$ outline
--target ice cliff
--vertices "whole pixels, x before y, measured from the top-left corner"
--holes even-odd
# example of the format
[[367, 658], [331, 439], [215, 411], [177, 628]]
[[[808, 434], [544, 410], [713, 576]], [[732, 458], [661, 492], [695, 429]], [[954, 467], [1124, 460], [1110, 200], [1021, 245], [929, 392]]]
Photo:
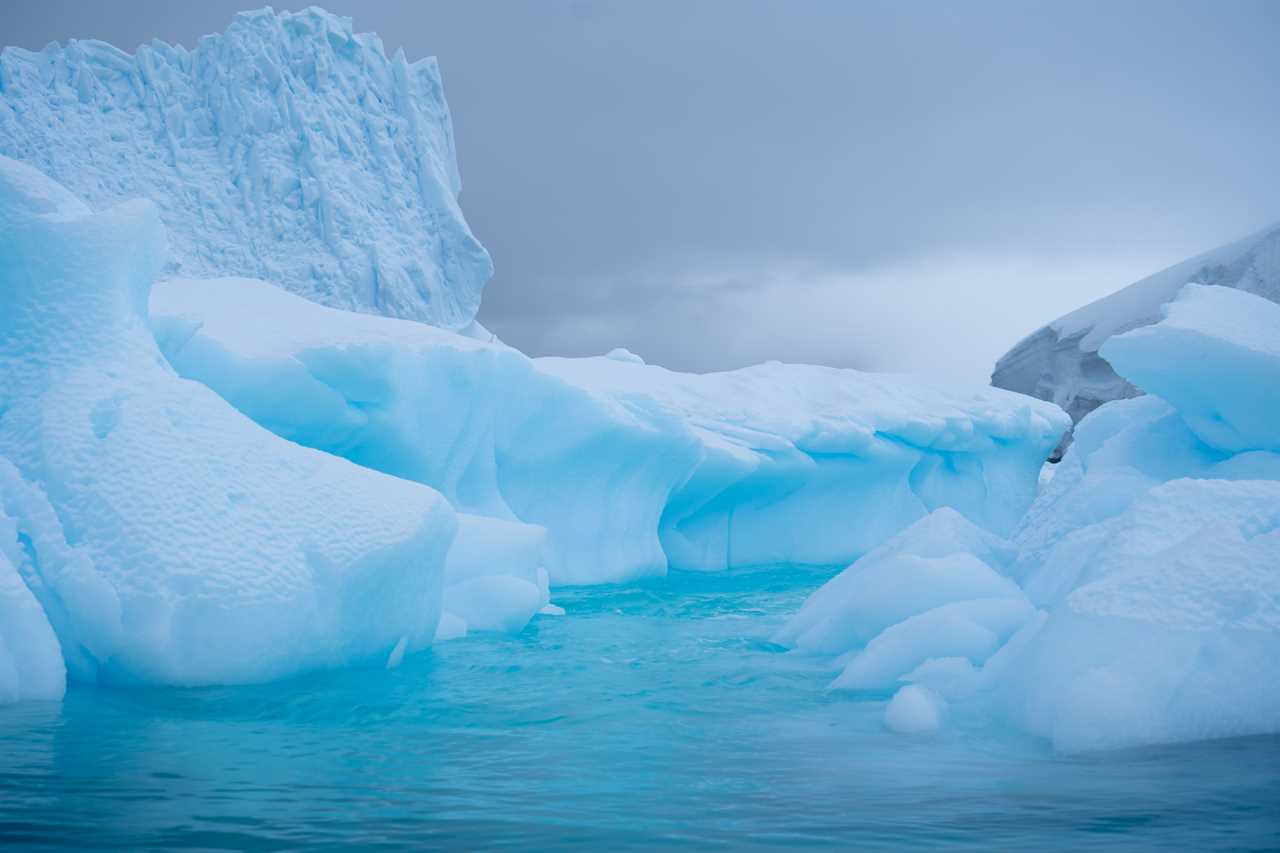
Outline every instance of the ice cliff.
[[170, 235], [172, 272], [186, 276], [243, 275], [263, 278], [326, 305], [424, 321], [455, 330], [471, 324], [492, 269], [488, 254], [472, 235], [456, 202], [460, 186], [449, 114], [434, 58], [409, 63], [401, 51], [388, 59], [377, 35], [353, 33], [350, 21], [313, 8], [299, 13], [263, 11], [238, 14], [224, 34], [203, 37], [193, 49], [153, 41], [130, 55], [106, 43], [89, 40], [50, 45], [38, 53], [11, 47], [0, 52], [0, 155], [28, 162], [98, 209], [137, 197], [154, 201]]
[[886, 714], [889, 728], [916, 732], [945, 724], [945, 710], [982, 708], [1071, 751], [1280, 731], [1280, 434], [1280, 306], [1239, 289], [1186, 285], [1159, 321], [1103, 341], [1100, 355], [1149, 395], [1106, 403], [1082, 419], [1062, 463], [1007, 542], [940, 509], [857, 562], [817, 592], [779, 635], [780, 640], [802, 651], [836, 656], [835, 689], [899, 689]]
[[991, 380], [993, 385], [1055, 402], [1067, 411], [1075, 423], [1104, 402], [1132, 397], [1141, 392], [1126, 377], [1117, 373], [1098, 349], [1112, 336], [1158, 321], [1162, 306], [1172, 300], [1186, 283], [1231, 287], [1280, 303], [1280, 224], [1231, 244], [1213, 250], [1180, 263], [1062, 317], [1026, 337], [997, 362]]

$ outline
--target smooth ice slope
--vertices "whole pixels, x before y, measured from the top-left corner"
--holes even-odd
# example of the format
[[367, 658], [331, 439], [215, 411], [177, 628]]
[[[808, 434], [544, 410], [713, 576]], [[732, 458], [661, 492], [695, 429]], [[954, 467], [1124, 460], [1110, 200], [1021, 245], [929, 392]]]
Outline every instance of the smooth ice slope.
[[1064, 316], [1028, 336], [999, 360], [991, 377], [993, 385], [1058, 403], [1077, 422], [1100, 404], [1140, 393], [1123, 370], [1116, 372], [1099, 349], [1109, 337], [1158, 321], [1162, 305], [1172, 300], [1186, 283], [1231, 287], [1280, 303], [1280, 225], [1274, 227], [1185, 261]]
[[[386, 656], [430, 643], [438, 619], [445, 555], [455, 530], [454, 513], [439, 493], [282, 440], [252, 423], [205, 387], [174, 375], [156, 346], [145, 317], [150, 282], [163, 260], [164, 231], [154, 206], [139, 200], [95, 214], [73, 196], [26, 165], [0, 157], [0, 512], [0, 549], [38, 603], [57, 637], [73, 678], [189, 684], [266, 679], [307, 668]], [[18, 653], [36, 658], [45, 644], [36, 625], [17, 639]], [[6, 608], [31, 609], [12, 594], [12, 579], [4, 580]]]
[[[779, 638], [802, 650], [844, 655], [837, 687], [882, 688], [910, 682], [886, 709], [886, 723], [895, 730], [919, 731], [943, 724], [939, 703], [973, 702], [1069, 751], [1280, 732], [1280, 453], [1274, 452], [1280, 431], [1280, 308], [1257, 296], [1228, 288], [1188, 285], [1158, 322], [1109, 339], [1102, 351], [1129, 378], [1153, 394], [1104, 404], [1080, 421], [1068, 452], [1007, 545], [968, 529], [955, 517], [935, 512], [818, 590]], [[1008, 597], [941, 604], [966, 595], [986, 595], [996, 573], [1022, 588]]]
[[460, 186], [450, 120], [435, 59], [408, 62], [401, 51], [388, 59], [377, 35], [353, 33], [351, 21], [313, 8], [298, 13], [262, 11], [237, 14], [225, 34], [206, 36], [192, 49], [156, 41], [130, 54], [96, 40], [55, 43], [37, 53], [10, 47], [0, 53], [0, 154], [30, 163], [98, 208], [142, 196], [156, 203], [169, 234], [176, 273], [189, 276], [248, 275], [268, 279], [310, 299], [343, 308], [421, 320], [456, 330], [471, 324], [492, 269], [487, 253], [471, 234], [456, 201]]
[[439, 489], [462, 511], [536, 525], [546, 529], [546, 567], [555, 583], [604, 582], [663, 572], [667, 566], [704, 570], [779, 562], [844, 563], [939, 506], [951, 506], [992, 527], [1009, 529], [1034, 495], [1039, 464], [1067, 424], [1056, 408], [997, 390], [946, 391], [911, 380], [815, 367], [773, 364], [705, 377], [675, 373], [626, 357], [531, 360], [509, 348], [402, 321], [349, 314], [308, 303], [263, 282], [241, 279], [214, 283], [174, 281], [156, 287], [151, 303], [152, 323], [164, 353], [182, 374], [208, 384], [252, 418], [282, 436]]

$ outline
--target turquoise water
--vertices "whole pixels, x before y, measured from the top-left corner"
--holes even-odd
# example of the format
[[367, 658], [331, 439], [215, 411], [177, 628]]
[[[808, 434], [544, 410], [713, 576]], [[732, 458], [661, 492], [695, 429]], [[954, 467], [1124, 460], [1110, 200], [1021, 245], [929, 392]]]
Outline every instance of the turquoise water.
[[1251, 738], [1076, 757], [1055, 757], [1043, 743], [959, 720], [937, 735], [919, 738], [890, 735], [880, 725], [886, 696], [840, 696], [822, 691], [831, 673], [768, 642], [769, 634], [831, 572], [789, 568], [722, 575], [684, 575], [623, 587], [559, 590], [566, 617], [539, 617], [521, 636], [472, 636], [407, 659], [399, 669], [319, 673], [271, 685], [200, 689], [71, 689], [64, 703], [0, 707], [0, 846], [76, 845], [98, 848], [302, 849], [487, 848], [600, 850], [655, 847], [907, 849], [943, 845], [988, 849], [1273, 849], [1280, 846], [1280, 738]]

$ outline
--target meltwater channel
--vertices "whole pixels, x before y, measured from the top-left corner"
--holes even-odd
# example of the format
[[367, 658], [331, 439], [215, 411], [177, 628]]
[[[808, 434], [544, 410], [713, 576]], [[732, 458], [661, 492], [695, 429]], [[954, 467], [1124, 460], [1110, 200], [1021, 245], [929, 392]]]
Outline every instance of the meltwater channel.
[[540, 616], [519, 636], [472, 635], [406, 659], [399, 669], [322, 672], [261, 686], [194, 689], [72, 687], [63, 703], [27, 703], [0, 708], [0, 846], [7, 850], [65, 844], [100, 849], [651, 849], [656, 847], [906, 849], [941, 846], [981, 849], [1266, 849], [1280, 846], [1280, 737], [1261, 737], [1073, 756], [1056, 755], [1041, 741], [1012, 734], [981, 720], [954, 720], [938, 734], [911, 737], [888, 733], [881, 722], [887, 694], [851, 695], [824, 691], [832, 673], [821, 662], [787, 653], [767, 638], [832, 571], [779, 567], [720, 575], [683, 574], [624, 586], [557, 590], [564, 617]]

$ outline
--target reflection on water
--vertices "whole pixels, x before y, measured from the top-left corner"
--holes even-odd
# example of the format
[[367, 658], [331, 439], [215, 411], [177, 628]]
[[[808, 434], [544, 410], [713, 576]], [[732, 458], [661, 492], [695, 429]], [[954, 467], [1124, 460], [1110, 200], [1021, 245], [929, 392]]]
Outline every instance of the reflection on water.
[[72, 689], [64, 703], [0, 707], [0, 846], [64, 844], [127, 848], [483, 847], [612, 849], [684, 844], [742, 849], [778, 846], [896, 848], [948, 845], [981, 848], [1268, 848], [1280, 843], [1280, 738], [1252, 738], [1075, 757], [1053, 756], [1042, 742], [994, 731], [980, 720], [957, 719], [940, 734], [919, 738], [893, 736], [881, 729], [884, 696], [840, 696], [822, 691], [832, 672], [768, 643], [768, 635], [831, 572], [791, 568], [722, 575], [683, 575], [632, 586], [559, 591], [567, 617], [540, 617], [519, 637], [473, 636], [408, 659], [400, 669], [319, 673], [271, 685], [199, 689]]

